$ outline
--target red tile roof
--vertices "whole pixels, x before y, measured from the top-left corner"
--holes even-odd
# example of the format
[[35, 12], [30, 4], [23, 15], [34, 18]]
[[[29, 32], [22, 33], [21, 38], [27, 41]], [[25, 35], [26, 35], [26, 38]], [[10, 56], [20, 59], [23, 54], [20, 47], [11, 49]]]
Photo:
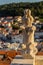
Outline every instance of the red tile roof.
[[43, 52], [39, 52], [35, 55], [43, 55]]

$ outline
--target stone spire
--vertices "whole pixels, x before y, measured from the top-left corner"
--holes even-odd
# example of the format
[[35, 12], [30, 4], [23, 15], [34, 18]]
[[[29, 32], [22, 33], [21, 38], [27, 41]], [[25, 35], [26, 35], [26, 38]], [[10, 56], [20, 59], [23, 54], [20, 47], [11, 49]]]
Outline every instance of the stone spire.
[[[36, 52], [38, 50], [35, 48], [35, 42], [34, 42], [34, 33], [35, 33], [36, 27], [31, 24], [34, 23], [34, 18], [32, 17], [32, 15], [31, 15], [31, 10], [30, 9], [26, 9], [24, 10], [24, 15], [22, 19], [23, 25], [22, 25], [24, 27], [24, 30], [23, 30], [23, 43], [25, 43], [26, 44], [27, 51], [30, 52], [31, 56], [34, 57], [35, 54], [37, 53], [34, 54], [34, 50]], [[31, 49], [31, 46], [33, 49]], [[30, 51], [29, 49], [31, 49]], [[30, 45], [30, 48], [29, 45]], [[35, 50], [34, 49], [35, 49]]]

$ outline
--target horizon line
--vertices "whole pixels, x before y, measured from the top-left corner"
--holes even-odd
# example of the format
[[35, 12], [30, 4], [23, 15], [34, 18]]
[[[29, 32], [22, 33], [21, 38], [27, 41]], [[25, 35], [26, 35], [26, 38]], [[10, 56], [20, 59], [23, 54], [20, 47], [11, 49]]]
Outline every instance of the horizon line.
[[19, 3], [36, 3], [43, 2], [43, 1], [32, 2], [28, 2], [24, 1], [26, 2], [16, 2], [6, 3], [0, 4], [0, 7], [2, 5], [6, 5], [16, 3], [14, 4]]

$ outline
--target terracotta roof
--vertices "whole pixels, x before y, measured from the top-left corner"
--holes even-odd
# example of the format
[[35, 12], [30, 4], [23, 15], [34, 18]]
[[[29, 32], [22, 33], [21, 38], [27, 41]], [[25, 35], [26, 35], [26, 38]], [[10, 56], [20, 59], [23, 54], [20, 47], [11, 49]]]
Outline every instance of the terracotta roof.
[[15, 57], [17, 55], [21, 55], [21, 52], [17, 51], [17, 52], [14, 50], [7, 51], [3, 50], [0, 50], [0, 55], [4, 55], [5, 54], [10, 57]]
[[2, 30], [4, 30], [4, 28], [0, 28], [0, 32]]
[[43, 55], [43, 52], [39, 52], [35, 55]]
[[6, 52], [7, 51], [0, 50], [0, 55], [4, 55]]

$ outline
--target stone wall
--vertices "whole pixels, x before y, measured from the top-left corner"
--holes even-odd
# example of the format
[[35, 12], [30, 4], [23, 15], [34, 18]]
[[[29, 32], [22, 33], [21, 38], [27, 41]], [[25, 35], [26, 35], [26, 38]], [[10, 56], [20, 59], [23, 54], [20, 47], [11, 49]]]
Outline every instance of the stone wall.
[[43, 65], [43, 56], [36, 56], [35, 59], [35, 65]]

